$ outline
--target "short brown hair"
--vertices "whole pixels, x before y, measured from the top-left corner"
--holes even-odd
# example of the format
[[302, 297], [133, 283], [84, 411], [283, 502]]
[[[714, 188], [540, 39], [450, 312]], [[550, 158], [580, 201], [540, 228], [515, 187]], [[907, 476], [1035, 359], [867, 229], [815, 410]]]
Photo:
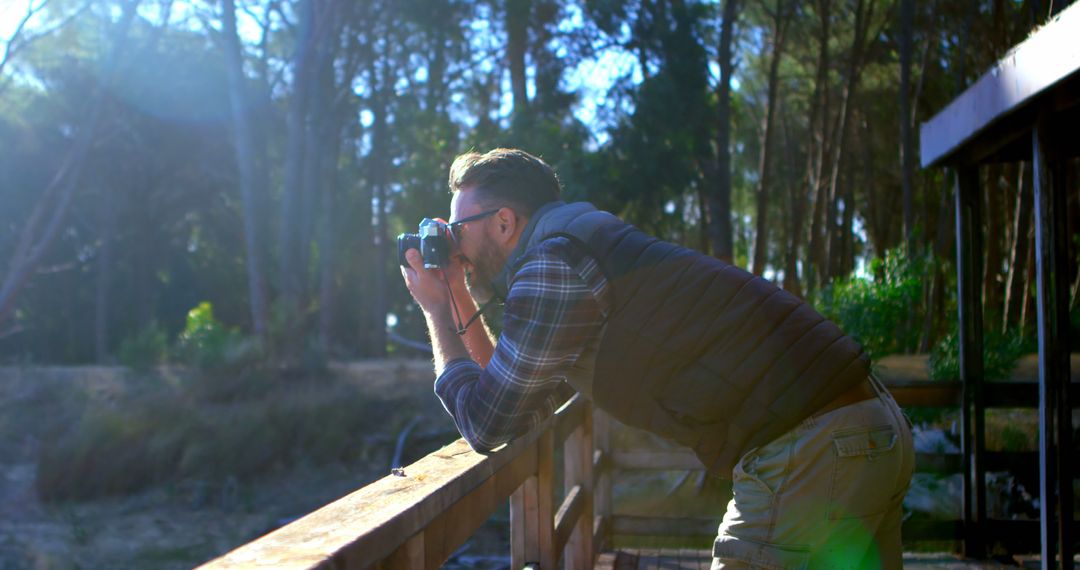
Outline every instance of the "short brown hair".
[[457, 157], [450, 168], [449, 181], [450, 192], [456, 192], [467, 189], [477, 192], [479, 197], [490, 206], [510, 206], [522, 215], [529, 217], [542, 205], [560, 198], [561, 184], [554, 170], [540, 158], [519, 149], [497, 148], [483, 154], [468, 152]]

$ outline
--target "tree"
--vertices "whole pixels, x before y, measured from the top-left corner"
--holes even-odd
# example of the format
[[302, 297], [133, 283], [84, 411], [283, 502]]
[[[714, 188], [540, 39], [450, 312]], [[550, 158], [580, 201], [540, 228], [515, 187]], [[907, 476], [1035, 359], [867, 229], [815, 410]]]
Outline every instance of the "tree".
[[233, 124], [233, 135], [242, 205], [249, 298], [254, 333], [265, 341], [268, 332], [269, 312], [261, 249], [262, 239], [257, 221], [256, 175], [255, 134], [251, 124], [241, 46], [237, 31], [235, 1], [223, 0], [221, 41], [227, 70], [229, 100]]
[[768, 77], [765, 119], [762, 128], [762, 137], [758, 174], [756, 227], [752, 267], [754, 273], [760, 275], [764, 272], [767, 261], [769, 228], [768, 221], [769, 197], [774, 169], [770, 159], [775, 133], [774, 127], [777, 107], [780, 103], [779, 92], [779, 68], [791, 17], [789, 4], [784, 0], [777, 0], [774, 10], [769, 14], [772, 20], [772, 37]]
[[124, 50], [129, 31], [139, 0], [130, 0], [124, 4], [111, 52], [107, 59], [103, 82], [97, 86], [87, 105], [85, 122], [76, 134], [71, 150], [48, 186], [44, 189], [38, 202], [22, 230], [0, 289], [0, 327], [9, 318], [14, 310], [16, 298], [51, 246], [66, 217], [73, 196], [80, 183], [86, 160], [104, 109], [108, 83], [115, 73], [120, 57]]

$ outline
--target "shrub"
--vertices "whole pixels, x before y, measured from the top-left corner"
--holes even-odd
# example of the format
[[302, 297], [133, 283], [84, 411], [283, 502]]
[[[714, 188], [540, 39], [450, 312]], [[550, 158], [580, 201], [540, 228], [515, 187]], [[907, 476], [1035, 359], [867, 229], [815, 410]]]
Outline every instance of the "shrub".
[[869, 266], [869, 277], [854, 276], [836, 281], [821, 292], [816, 303], [823, 314], [860, 342], [871, 356], [877, 358], [888, 354], [913, 350], [918, 345], [920, 319], [914, 319], [922, 296], [922, 281], [932, 260], [912, 259], [903, 247], [886, 251], [885, 257], [872, 260]]
[[38, 462], [37, 490], [42, 500], [86, 500], [104, 496], [131, 494], [156, 484], [187, 479], [214, 483], [230, 479], [250, 481], [281, 468], [300, 463], [325, 464], [353, 459], [362, 455], [365, 434], [377, 431], [397, 402], [384, 402], [380, 407], [364, 399], [355, 387], [339, 384], [297, 386], [281, 383], [268, 387], [250, 399], [223, 404], [205, 404], [183, 393], [159, 393], [150, 398], [132, 396], [115, 407], [90, 410], [62, 432], [45, 439]]
[[[985, 379], [1007, 379], [1020, 357], [1034, 348], [1018, 329], [1011, 329], [1004, 334], [994, 330], [984, 333], [983, 362]], [[954, 325], [953, 329], [932, 349], [928, 363], [931, 378], [935, 380], [959, 380], [959, 334]]]
[[229, 346], [237, 335], [227, 329], [218, 321], [214, 317], [212, 304], [204, 301], [188, 312], [186, 319], [186, 326], [179, 336], [178, 341], [177, 352], [184, 363], [203, 369], [212, 368], [224, 364]]

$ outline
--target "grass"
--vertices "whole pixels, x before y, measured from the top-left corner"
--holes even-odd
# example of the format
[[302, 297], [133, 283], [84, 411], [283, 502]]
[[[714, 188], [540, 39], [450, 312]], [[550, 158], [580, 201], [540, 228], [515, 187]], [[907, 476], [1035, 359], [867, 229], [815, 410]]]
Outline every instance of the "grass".
[[[185, 481], [206, 481], [219, 488], [230, 481], [247, 482], [298, 464], [319, 465], [349, 461], [365, 456], [373, 434], [389, 430], [405, 415], [415, 415], [415, 403], [372, 399], [359, 385], [324, 378], [280, 378], [252, 374], [241, 387], [207, 389], [216, 378], [190, 377], [174, 385], [120, 396], [115, 401], [86, 406], [63, 424], [51, 426], [42, 436], [36, 485], [39, 497], [46, 501], [84, 500], [135, 493], [155, 485]], [[222, 381], [241, 383], [235, 378]]]

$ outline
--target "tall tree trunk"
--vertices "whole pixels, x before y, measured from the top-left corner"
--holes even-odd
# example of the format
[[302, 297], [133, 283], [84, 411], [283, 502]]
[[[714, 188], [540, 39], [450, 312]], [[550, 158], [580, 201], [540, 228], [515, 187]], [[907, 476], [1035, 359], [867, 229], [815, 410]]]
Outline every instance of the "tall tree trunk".
[[525, 60], [528, 43], [528, 26], [531, 8], [531, 0], [506, 0], [505, 22], [507, 33], [507, 56], [513, 99], [513, 111], [515, 115], [522, 115], [527, 109], [529, 104], [527, 92], [526, 64]]
[[280, 210], [279, 247], [279, 272], [280, 296], [286, 324], [285, 341], [294, 346], [284, 347], [286, 361], [295, 356], [296, 344], [300, 342], [299, 317], [302, 283], [306, 273], [300, 265], [300, 233], [305, 152], [307, 113], [307, 99], [310, 86], [310, 72], [313, 47], [314, 8], [312, 0], [300, 0], [297, 9], [299, 13], [297, 47], [293, 63], [293, 92], [288, 105], [286, 117], [286, 139], [284, 177]]
[[899, 105], [901, 129], [900, 153], [901, 158], [903, 207], [903, 232], [909, 255], [915, 255], [914, 184], [913, 178], [914, 168], [914, 144], [912, 132], [912, 122], [910, 86], [915, 0], [900, 0], [900, 74]]
[[806, 284], [808, 293], [814, 292], [825, 274], [825, 263], [827, 186], [823, 183], [825, 159], [830, 155], [828, 145], [831, 138], [829, 130], [830, 105], [831, 99], [828, 83], [829, 61], [829, 40], [831, 36], [831, 0], [819, 0], [816, 5], [819, 17], [818, 42], [818, 57], [813, 102], [818, 112], [811, 114], [811, 134], [815, 143], [814, 148], [808, 154], [810, 165], [808, 169], [808, 179], [814, 206], [811, 216], [809, 239], [808, 258], [806, 265]]
[[[384, 357], [386, 353], [386, 318], [389, 311], [388, 291], [390, 238], [388, 222], [387, 188], [390, 168], [388, 150], [390, 142], [389, 137], [388, 115], [390, 102], [392, 95], [393, 83], [388, 62], [384, 59], [381, 63], [382, 72], [378, 82], [378, 92], [374, 102], [374, 119], [372, 127], [372, 144], [370, 176], [377, 208], [376, 213], [376, 228], [374, 233], [376, 252], [376, 263], [377, 271], [374, 300], [375, 309], [371, 322], [369, 354], [374, 357]], [[372, 77], [376, 77], [373, 64]]]
[[268, 329], [268, 301], [262, 259], [262, 244], [256, 204], [256, 163], [255, 136], [248, 110], [246, 80], [243, 71], [242, 52], [237, 32], [234, 0], [223, 0], [223, 30], [222, 37], [230, 106], [234, 133], [233, 139], [236, 156], [241, 197], [249, 302], [254, 333], [265, 342]]
[[777, 0], [773, 21], [773, 48], [770, 57], [765, 118], [763, 128], [762, 147], [759, 159], [759, 182], [756, 194], [756, 222], [755, 243], [753, 253], [752, 271], [758, 275], [763, 274], [767, 261], [768, 245], [768, 215], [769, 197], [773, 169], [770, 161], [776, 111], [779, 101], [779, 64], [782, 56], [789, 18], [786, 0]]
[[297, 265], [301, 273], [301, 298], [305, 304], [308, 297], [309, 281], [310, 255], [314, 229], [322, 193], [328, 183], [326, 165], [330, 158], [329, 150], [338, 134], [333, 115], [334, 99], [334, 50], [340, 30], [339, 2], [324, 2], [317, 5], [314, 31], [315, 44], [310, 67], [310, 84], [306, 102], [305, 140], [304, 144], [303, 177], [297, 244]]
[[[446, 41], [444, 29], [441, 25], [436, 25], [433, 30], [432, 45], [432, 55], [428, 70], [429, 83], [427, 91], [427, 98], [426, 109], [434, 116], [441, 114], [444, 105], [446, 61]], [[444, 12], [445, 4], [440, 2], [436, 4], [441, 16]]]
[[1030, 232], [1033, 228], [1031, 187], [1025, 183], [1025, 163], [1020, 162], [1015, 179], [1017, 187], [1015, 199], [1011, 242], [1010, 246], [1008, 270], [1005, 284], [1003, 308], [1002, 332], [1007, 331], [1014, 318], [1019, 322], [1022, 309], [1021, 303], [1024, 298], [1023, 286], [1025, 282], [1024, 275], [1028, 265], [1026, 256], [1028, 251], [1028, 242], [1031, 238]]
[[[929, 351], [932, 345], [937, 341], [942, 318], [945, 313], [945, 277], [942, 264], [937, 263], [933, 265], [932, 282], [930, 288], [930, 297], [926, 306], [924, 326], [919, 351], [924, 353]], [[940, 191], [939, 196], [937, 225], [933, 247], [934, 257], [939, 260], [947, 259], [949, 254], [953, 249], [953, 235], [951, 223], [953, 219], [952, 211], [954, 207], [949, 191]]]
[[789, 173], [789, 203], [790, 217], [787, 235], [787, 245], [784, 257], [784, 271], [783, 288], [798, 296], [803, 296], [798, 271], [798, 263], [800, 247], [808, 195], [805, 191], [805, 186], [799, 181], [790, 179], [791, 166], [795, 164], [796, 158], [795, 142], [791, 134], [789, 113], [785, 112], [781, 120], [783, 127], [785, 155], [788, 168], [784, 170]]
[[[335, 211], [336, 196], [338, 191], [338, 181], [337, 160], [340, 155], [342, 138], [340, 131], [336, 129], [332, 132], [327, 128], [327, 135], [330, 139], [327, 155], [323, 161], [323, 183], [319, 190], [321, 217], [322, 222], [319, 227], [319, 342], [325, 351], [334, 347], [334, 322], [336, 294], [337, 243], [336, 236], [337, 218]], [[338, 120], [329, 121], [336, 125]]]
[[986, 246], [983, 281], [983, 295], [984, 313], [990, 318], [997, 318], [1002, 305], [1002, 282], [1000, 272], [1005, 260], [1003, 259], [1002, 232], [994, 230], [1005, 226], [1005, 221], [1001, 184], [1001, 164], [993, 163], [986, 167], [987, 181], [985, 195], [987, 204], [985, 217], [987, 230], [984, 234]]
[[713, 255], [730, 264], [733, 260], [733, 231], [731, 221], [731, 202], [732, 186], [730, 145], [731, 133], [731, 79], [734, 69], [732, 50], [735, 20], [738, 12], [738, 0], [724, 0], [720, 40], [718, 52], [721, 77], [717, 90], [717, 100], [716, 159], [712, 187], [707, 200], [709, 224], [709, 234]]
[[117, 220], [117, 207], [113, 189], [106, 187], [102, 208], [100, 224], [100, 247], [97, 259], [94, 335], [95, 343], [95, 359], [98, 364], [104, 364], [108, 358], [110, 302], [110, 291], [114, 266], [113, 259], [115, 232]]
[[[1031, 293], [1035, 286], [1035, 281], [1036, 277], [1035, 272], [1036, 268], [1034, 252], [1034, 242], [1033, 235], [1029, 235], [1027, 241], [1027, 250], [1025, 255], [1027, 262], [1024, 273], [1024, 281], [1020, 303], [1020, 315], [1018, 324], [1021, 331], [1028, 331], [1028, 320], [1033, 308], [1033, 301]], [[1030, 228], [1034, 229], [1034, 220]]]
[[828, 277], [832, 278], [838, 275], [842, 269], [843, 241], [842, 227], [837, 225], [838, 201], [844, 197], [841, 178], [845, 163], [853, 104], [861, 69], [865, 40], [873, 11], [874, 0], [857, 0], [853, 38], [846, 73], [846, 82], [842, 93], [836, 128], [834, 130], [835, 143], [832, 147], [834, 152], [831, 158], [829, 190], [830, 201], [829, 214], [826, 219], [829, 236], [827, 259], [829, 270]]
[[0, 285], [0, 327], [14, 311], [18, 295], [37, 268], [53, 243], [66, 216], [73, 196], [81, 180], [81, 175], [105, 106], [106, 95], [115, 76], [119, 58], [125, 51], [128, 35], [138, 4], [138, 0], [130, 0], [124, 3], [123, 12], [116, 30], [112, 35], [114, 42], [104, 67], [105, 72], [91, 97], [85, 114], [86, 120], [77, 133], [71, 150], [65, 158], [57, 173], [44, 190], [21, 231], [6, 274]]

